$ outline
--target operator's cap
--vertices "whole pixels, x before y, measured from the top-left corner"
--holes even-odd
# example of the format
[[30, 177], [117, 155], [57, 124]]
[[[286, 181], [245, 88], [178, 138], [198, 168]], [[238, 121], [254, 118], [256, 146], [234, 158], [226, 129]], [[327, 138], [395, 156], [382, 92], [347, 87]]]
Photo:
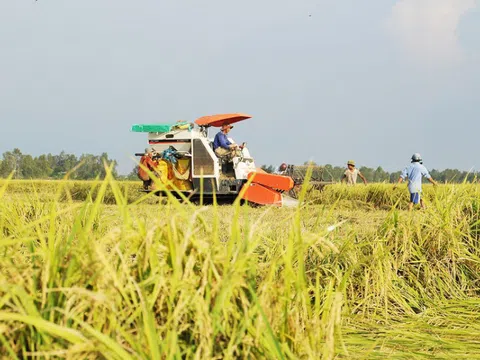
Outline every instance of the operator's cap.
[[347, 165], [350, 165], [355, 166], [355, 161], [353, 160], [349, 160], [347, 163]]

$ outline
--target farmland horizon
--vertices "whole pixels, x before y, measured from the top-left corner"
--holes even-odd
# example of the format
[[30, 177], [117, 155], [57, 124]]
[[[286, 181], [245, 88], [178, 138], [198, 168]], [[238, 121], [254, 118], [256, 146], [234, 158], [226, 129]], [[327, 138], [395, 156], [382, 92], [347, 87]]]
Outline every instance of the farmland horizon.
[[[7, 178], [12, 171], [16, 171], [15, 179], [44, 179], [48, 178], [61, 179], [68, 172], [82, 163], [88, 162], [88, 170], [85, 170], [85, 164], [76, 170], [76, 179], [92, 179], [104, 173], [103, 161], [110, 163], [115, 161], [117, 165], [114, 168], [115, 176], [122, 178], [129, 177], [130, 181], [137, 178], [133, 173], [137, 165], [132, 159], [132, 167], [127, 171], [122, 171], [117, 160], [111, 158], [107, 152], [99, 155], [83, 153], [79, 155], [63, 152], [55, 154], [42, 154], [38, 155], [23, 153], [21, 149], [15, 148], [0, 155], [0, 178]], [[430, 168], [431, 175], [436, 179], [442, 182], [463, 182], [466, 177], [468, 181], [477, 180], [478, 172], [474, 169], [463, 170], [459, 169], [444, 169]], [[357, 166], [364, 174], [370, 182], [395, 182], [400, 172], [403, 168], [390, 171], [380, 165], [369, 167], [357, 161]], [[318, 164], [314, 162], [305, 161], [299, 164], [290, 165], [304, 165], [311, 164], [325, 168], [324, 181], [336, 181], [340, 180], [346, 167], [342, 165], [328, 164]], [[256, 164], [267, 172], [275, 172], [280, 164]]]

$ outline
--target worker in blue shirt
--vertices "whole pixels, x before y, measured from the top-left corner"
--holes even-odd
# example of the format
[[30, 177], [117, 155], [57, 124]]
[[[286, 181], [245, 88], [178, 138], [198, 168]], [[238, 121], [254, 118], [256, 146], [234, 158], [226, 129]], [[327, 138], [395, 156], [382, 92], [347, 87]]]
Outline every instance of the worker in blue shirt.
[[397, 184], [401, 183], [408, 177], [408, 187], [410, 194], [409, 212], [411, 211], [414, 205], [420, 203], [422, 210], [426, 207], [422, 198], [421, 199], [422, 185], [422, 178], [426, 177], [432, 184], [437, 185], [436, 181], [433, 180], [425, 166], [423, 165], [422, 156], [418, 153], [412, 154], [411, 164], [404, 169], [401, 174], [396, 185], [393, 187], [396, 188]]
[[213, 149], [215, 153], [218, 157], [222, 157], [227, 156], [227, 158], [232, 159], [234, 156], [236, 151], [239, 146], [230, 142], [227, 136], [228, 132], [234, 127], [229, 124], [223, 124], [220, 131], [216, 135], [214, 139], [213, 145]]

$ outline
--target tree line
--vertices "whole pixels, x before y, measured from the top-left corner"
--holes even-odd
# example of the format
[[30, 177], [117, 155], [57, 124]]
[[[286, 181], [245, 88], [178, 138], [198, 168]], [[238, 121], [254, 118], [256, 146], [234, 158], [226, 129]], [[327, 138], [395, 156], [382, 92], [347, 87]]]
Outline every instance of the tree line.
[[0, 178], [6, 178], [13, 172], [13, 179], [61, 179], [68, 173], [75, 169], [69, 176], [70, 179], [86, 180], [98, 178], [104, 178], [106, 173], [104, 165], [104, 162], [113, 166], [113, 175], [117, 177], [116, 162], [108, 157], [108, 153], [102, 153], [101, 155], [83, 154], [79, 157], [73, 154], [69, 154], [62, 151], [59, 155], [45, 154], [34, 157], [28, 154], [23, 154], [20, 149], [16, 148], [12, 151], [4, 152], [0, 161]]
[[[43, 154], [35, 157], [22, 153], [20, 149], [16, 148], [11, 151], [4, 152], [0, 160], [0, 178], [6, 178], [13, 172], [13, 178], [18, 179], [60, 179], [70, 172], [69, 179], [85, 180], [105, 177], [104, 163], [112, 165], [113, 175], [118, 179], [137, 180], [137, 165], [132, 170], [127, 176], [117, 175], [117, 162], [109, 157], [106, 152], [99, 155], [83, 154], [78, 157], [73, 154], [69, 154], [63, 151], [59, 155]], [[434, 179], [440, 182], [459, 183], [464, 181], [471, 182], [478, 181], [478, 172], [470, 172], [453, 169], [438, 170], [434, 169], [429, 172]], [[396, 182], [401, 171], [387, 172], [380, 166], [376, 168], [362, 167], [358, 168], [369, 182]], [[336, 182], [340, 181], [345, 171], [345, 167], [335, 166], [327, 164], [322, 167], [323, 180]], [[274, 172], [278, 168], [272, 165], [263, 165], [262, 169], [270, 173]], [[306, 161], [303, 165], [309, 165]], [[319, 165], [312, 163], [315, 167]]]

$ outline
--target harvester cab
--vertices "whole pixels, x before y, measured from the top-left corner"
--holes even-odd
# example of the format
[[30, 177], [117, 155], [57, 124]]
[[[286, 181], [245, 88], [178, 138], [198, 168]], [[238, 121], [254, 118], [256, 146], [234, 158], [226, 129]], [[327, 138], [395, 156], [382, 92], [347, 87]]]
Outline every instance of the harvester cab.
[[[147, 133], [149, 146], [158, 154], [153, 158], [153, 165], [149, 165], [150, 174], [155, 174], [158, 180], [149, 183], [145, 191], [153, 191], [159, 194], [169, 191], [178, 198], [182, 194], [194, 201], [202, 198], [207, 201], [215, 196], [218, 202], [232, 202], [239, 197], [248, 202], [261, 205], [290, 205], [294, 202], [284, 196], [295, 186], [292, 177], [268, 174], [257, 168], [245, 142], [240, 146], [229, 156], [217, 156], [213, 148], [213, 141], [209, 136], [208, 131], [210, 127], [219, 128], [223, 125], [228, 125], [251, 118], [248, 114], [222, 114], [202, 117], [196, 120], [195, 123], [179, 122], [172, 124], [134, 124], [131, 131]], [[161, 187], [157, 188], [156, 183], [162, 183]], [[143, 153], [137, 153], [136, 156], [143, 156]], [[229, 142], [235, 143], [230, 137]]]

